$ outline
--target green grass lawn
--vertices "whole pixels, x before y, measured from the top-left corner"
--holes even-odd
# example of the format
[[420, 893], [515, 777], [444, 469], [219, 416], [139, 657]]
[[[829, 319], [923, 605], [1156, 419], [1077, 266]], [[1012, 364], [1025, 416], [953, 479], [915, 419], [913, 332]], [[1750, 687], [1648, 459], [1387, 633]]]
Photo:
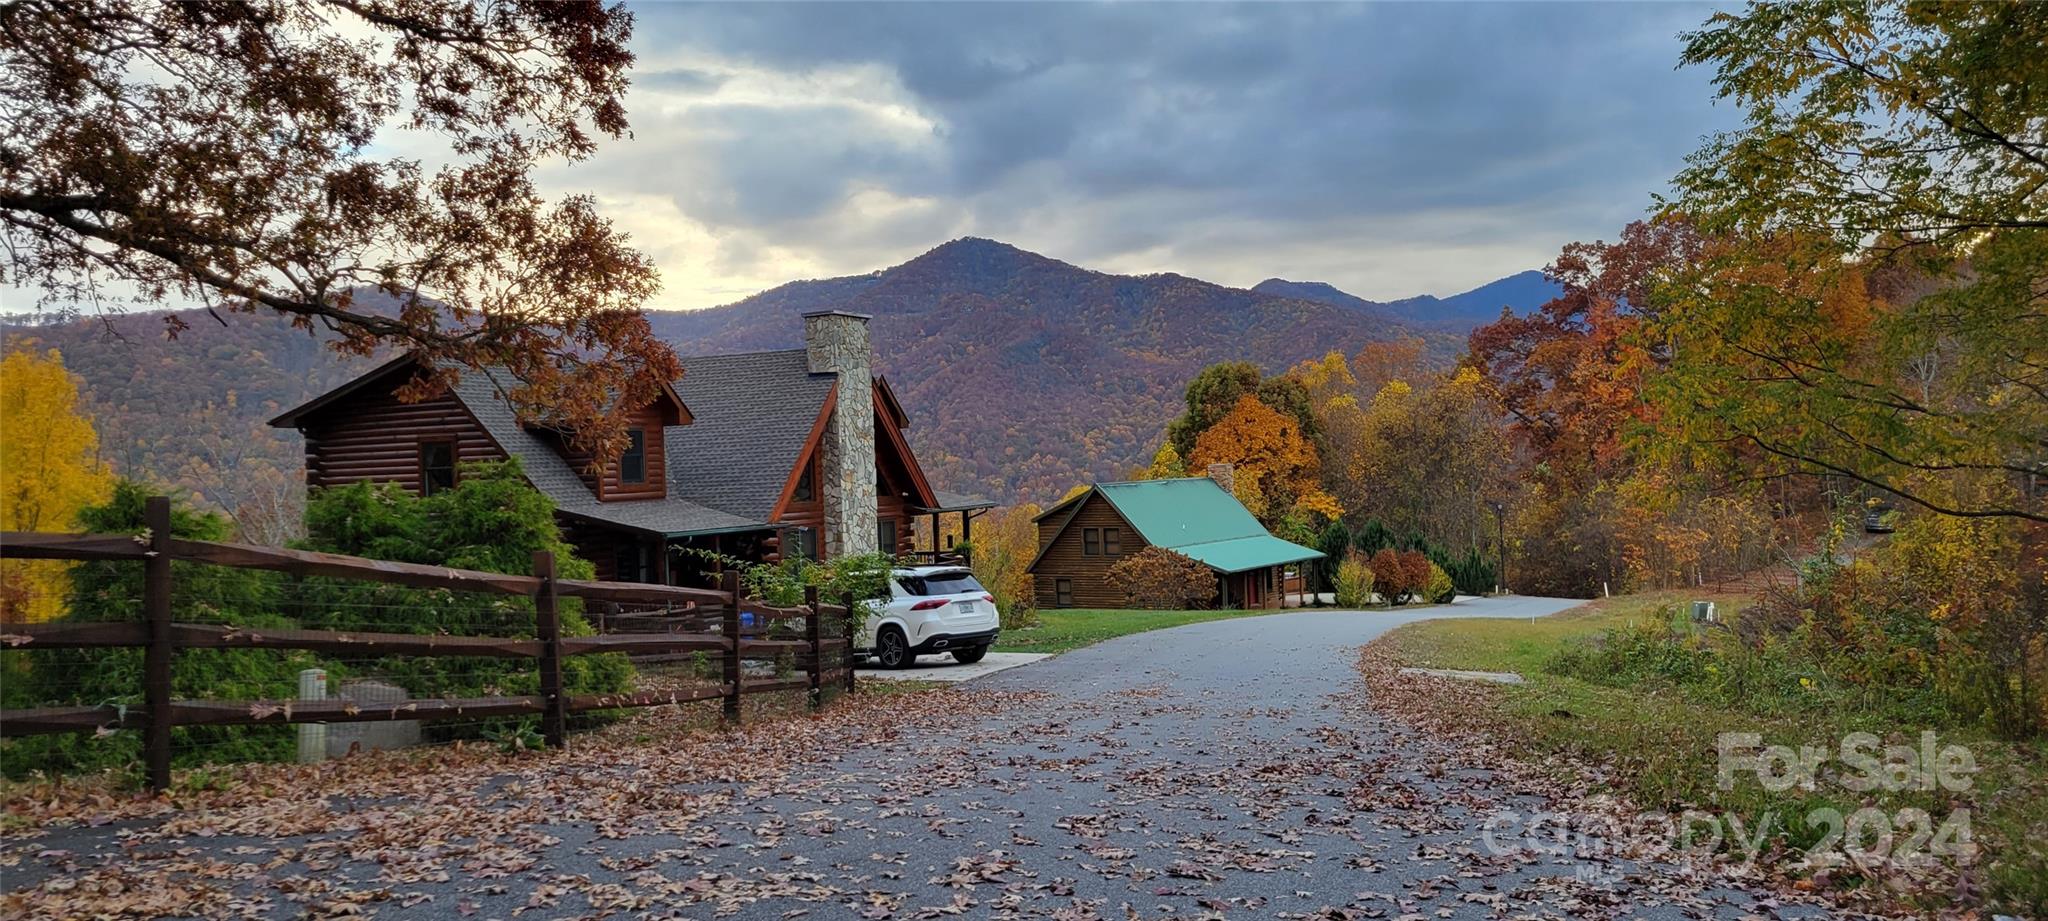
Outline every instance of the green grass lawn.
[[1119, 636], [1194, 623], [1274, 613], [1266, 610], [1172, 610], [1051, 609], [1038, 611], [1039, 626], [1004, 631], [993, 650], [1000, 652], [1061, 653]]
[[[1687, 688], [1654, 683], [1614, 686], [1546, 673], [1544, 666], [1561, 648], [1589, 641], [1604, 631], [1652, 618], [1668, 618], [1692, 595], [1657, 594], [1611, 599], [1534, 621], [1459, 619], [1430, 621], [1400, 627], [1375, 644], [1401, 666], [1520, 672], [1530, 683], [1522, 686], [1459, 686], [1455, 698], [1440, 701], [1444, 721], [1456, 728], [1505, 739], [1563, 775], [1600, 765], [1609, 785], [1646, 809], [1673, 811], [1694, 807], [1752, 818], [1772, 812], [1791, 825], [1794, 844], [1808, 844], [1819, 831], [1803, 818], [1823, 806], [1849, 813], [1863, 805], [1863, 794], [1825, 783], [1812, 790], [1767, 791], [1751, 779], [1725, 791], [1717, 788], [1717, 736], [1723, 732], [1760, 732], [1765, 744], [1838, 746], [1845, 734], [1867, 730], [1890, 742], [1914, 743], [1922, 729], [1876, 701], [1860, 706], [1803, 706], [1770, 699], [1735, 709], [1701, 704]], [[2048, 847], [2040, 842], [2048, 827], [2048, 744], [2002, 742], [1971, 728], [1938, 728], [1941, 744], [1962, 743], [1975, 754], [1982, 768], [1967, 796], [1973, 833], [1988, 855], [1980, 877], [1994, 897], [2027, 916], [2048, 903]], [[1942, 817], [1953, 806], [1946, 793], [1909, 791], [1877, 792], [1873, 804], [1891, 814], [1911, 806]], [[1721, 597], [1720, 611], [1734, 612], [1742, 599]], [[1944, 895], [1922, 893], [1919, 902], [1939, 901]]]

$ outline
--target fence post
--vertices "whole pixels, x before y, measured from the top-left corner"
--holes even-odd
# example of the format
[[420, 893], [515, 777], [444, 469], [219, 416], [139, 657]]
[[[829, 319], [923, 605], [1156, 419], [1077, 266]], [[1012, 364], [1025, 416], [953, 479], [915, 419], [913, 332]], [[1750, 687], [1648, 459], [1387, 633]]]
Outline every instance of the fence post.
[[822, 641], [821, 620], [822, 614], [819, 603], [819, 593], [816, 586], [805, 586], [805, 603], [808, 609], [806, 617], [806, 638], [810, 653], [810, 662], [808, 678], [808, 701], [810, 709], [817, 711], [823, 704], [822, 679], [824, 660]]
[[145, 734], [145, 759], [148, 785], [155, 791], [165, 791], [171, 783], [172, 687], [172, 579], [169, 543], [171, 536], [171, 504], [167, 496], [152, 496], [145, 501], [145, 524], [149, 531], [149, 554], [144, 563], [143, 607], [148, 626], [149, 643], [145, 651], [144, 693], [148, 719]]
[[536, 551], [533, 556], [534, 575], [541, 579], [534, 599], [536, 632], [541, 648], [538, 664], [539, 672], [539, 688], [543, 699], [542, 730], [548, 748], [558, 749], [565, 746], [567, 701], [563, 691], [560, 623], [556, 579], [556, 561], [552, 551]]
[[854, 649], [857, 637], [862, 625], [858, 622], [858, 612], [855, 606], [853, 593], [849, 592], [843, 595], [844, 615], [842, 630], [846, 643], [844, 653], [845, 691], [850, 694], [856, 690], [855, 670], [856, 658]]
[[742, 683], [740, 645], [742, 640], [740, 618], [741, 589], [738, 571], [728, 570], [721, 575], [720, 590], [728, 596], [723, 615], [722, 631], [725, 642], [722, 676], [726, 689], [723, 706], [724, 719], [728, 725], [737, 726], [741, 721], [741, 687]]
[[[327, 759], [327, 723], [302, 723], [297, 726], [297, 761], [302, 764], [318, 763]], [[327, 672], [321, 668], [307, 668], [298, 672], [298, 700], [303, 701], [323, 701], [327, 699]]]

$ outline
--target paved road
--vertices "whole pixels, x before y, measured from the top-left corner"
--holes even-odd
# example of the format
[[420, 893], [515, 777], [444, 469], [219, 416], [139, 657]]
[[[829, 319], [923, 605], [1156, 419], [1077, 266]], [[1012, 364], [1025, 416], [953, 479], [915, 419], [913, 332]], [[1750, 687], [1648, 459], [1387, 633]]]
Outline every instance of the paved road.
[[[335, 889], [386, 887], [381, 900], [363, 905], [385, 917], [566, 917], [615, 909], [614, 917], [858, 918], [1015, 917], [1445, 918], [1802, 916], [1737, 891], [1619, 862], [1575, 861], [1483, 846], [1486, 819], [1505, 809], [1538, 810], [1545, 791], [1485, 771], [1486, 758], [1385, 722], [1371, 712], [1354, 667], [1358, 646], [1401, 623], [1449, 615], [1516, 618], [1548, 615], [1576, 602], [1515, 597], [1407, 613], [1306, 611], [1213, 622], [1125, 637], [983, 679], [951, 693], [1020, 699], [972, 726], [911, 727], [793, 777], [748, 785], [675, 783], [678, 794], [720, 796], [721, 807], [649, 835], [644, 822], [551, 821], [519, 841], [534, 854], [493, 863], [474, 847], [436, 865], [379, 858], [357, 845], [346, 858], [303, 866], [303, 844], [327, 838], [227, 837], [157, 843], [267, 854], [284, 843], [295, 856], [243, 885], [265, 915], [288, 918], [300, 910], [287, 893], [296, 874], [349, 881]], [[85, 853], [106, 845], [75, 839], [56, 843]], [[546, 820], [550, 807], [519, 806]], [[663, 795], [642, 784], [632, 796]], [[421, 866], [450, 870], [442, 880]]]

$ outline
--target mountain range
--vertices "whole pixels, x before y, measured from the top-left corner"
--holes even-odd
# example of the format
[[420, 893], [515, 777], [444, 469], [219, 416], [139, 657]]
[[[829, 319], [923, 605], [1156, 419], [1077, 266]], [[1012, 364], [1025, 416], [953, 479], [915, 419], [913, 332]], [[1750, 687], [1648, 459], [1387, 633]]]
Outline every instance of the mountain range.
[[1527, 270], [1489, 283], [1466, 292], [1441, 298], [1427, 294], [1388, 302], [1374, 302], [1352, 295], [1323, 282], [1299, 282], [1270, 277], [1249, 289], [1255, 292], [1317, 301], [1416, 325], [1462, 332], [1499, 318], [1504, 308], [1523, 314], [1557, 296], [1563, 290], [1537, 270]]
[[[991, 240], [963, 237], [899, 265], [863, 275], [792, 282], [720, 308], [648, 314], [655, 331], [686, 356], [798, 347], [804, 312], [830, 308], [870, 314], [878, 364], [912, 414], [911, 437], [927, 471], [942, 488], [1008, 500], [1050, 501], [1077, 482], [1123, 477], [1147, 460], [1166, 423], [1181, 409], [1181, 388], [1199, 368], [1219, 360], [1250, 359], [1273, 373], [1336, 348], [1350, 354], [1369, 342], [1415, 335], [1446, 359], [1462, 349], [1465, 332], [1507, 307], [1524, 312], [1551, 296], [1539, 273], [1523, 273], [1450, 298], [1420, 297], [1385, 303], [1362, 300], [1323, 283], [1269, 280], [1249, 290], [1174, 274], [1116, 275], [1089, 270]], [[345, 361], [272, 316], [230, 315], [225, 326], [198, 312], [177, 342], [164, 342], [156, 313], [4, 328], [60, 350], [84, 383], [108, 455], [123, 472], [176, 481], [243, 461], [286, 469], [298, 462], [295, 435], [264, 428], [261, 421], [371, 366], [368, 361]], [[224, 443], [238, 446], [232, 458], [221, 457]]]

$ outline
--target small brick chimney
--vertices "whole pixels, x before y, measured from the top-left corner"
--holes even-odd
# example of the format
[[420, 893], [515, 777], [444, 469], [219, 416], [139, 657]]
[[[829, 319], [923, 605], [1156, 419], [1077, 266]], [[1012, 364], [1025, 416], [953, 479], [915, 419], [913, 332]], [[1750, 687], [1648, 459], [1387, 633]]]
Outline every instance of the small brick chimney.
[[820, 495], [822, 507], [821, 549], [826, 557], [874, 552], [878, 542], [876, 443], [869, 316], [841, 311], [822, 311], [804, 314], [804, 339], [810, 373], [833, 373], [837, 375], [835, 409], [823, 435], [820, 451]]
[[1212, 463], [1207, 466], [1206, 475], [1220, 486], [1227, 493], [1235, 497], [1234, 482], [1234, 466], [1229, 463]]

